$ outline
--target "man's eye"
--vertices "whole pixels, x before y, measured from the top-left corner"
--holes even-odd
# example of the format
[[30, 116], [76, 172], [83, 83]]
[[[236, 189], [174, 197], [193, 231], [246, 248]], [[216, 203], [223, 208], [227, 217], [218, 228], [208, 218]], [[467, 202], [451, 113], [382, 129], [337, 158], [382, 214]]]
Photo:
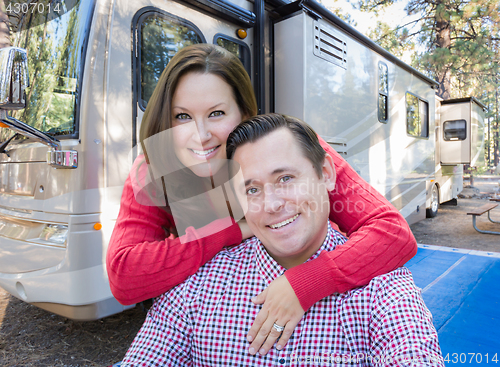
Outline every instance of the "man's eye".
[[215, 111], [211, 113], [209, 117], [216, 117], [221, 116], [225, 114], [224, 111]]
[[256, 193], [257, 193], [258, 190], [255, 188], [250, 188], [246, 190], [246, 194], [248, 195], [252, 195]]
[[284, 183], [289, 181], [291, 180], [291, 176], [284, 176], [280, 178], [279, 181], [280, 183]]
[[186, 120], [191, 118], [188, 114], [184, 113], [180, 113], [175, 116], [175, 119], [182, 120]]

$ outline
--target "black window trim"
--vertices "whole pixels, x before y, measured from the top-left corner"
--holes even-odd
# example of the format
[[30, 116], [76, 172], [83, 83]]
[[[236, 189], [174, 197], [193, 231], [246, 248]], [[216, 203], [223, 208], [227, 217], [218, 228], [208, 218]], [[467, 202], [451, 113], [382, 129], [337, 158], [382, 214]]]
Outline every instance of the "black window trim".
[[142, 103], [140, 88], [141, 82], [141, 63], [140, 59], [141, 53], [141, 37], [139, 37], [139, 31], [143, 20], [152, 15], [159, 15], [164, 18], [169, 19], [193, 30], [200, 38], [202, 42], [200, 43], [206, 43], [206, 39], [201, 30], [193, 23], [188, 20], [175, 15], [153, 6], [148, 6], [138, 10], [132, 19], [131, 30], [132, 37], [131, 38], [132, 43], [131, 47], [132, 67], [132, 104], [133, 108], [132, 115], [132, 147], [137, 146], [137, 124], [138, 106], [144, 112], [146, 108]]
[[[443, 140], [446, 141], [453, 141], [451, 142], [458, 141], [463, 141], [467, 140], [467, 122], [466, 120], [462, 118], [462, 119], [447, 120], [443, 122], [443, 129], [442, 127], [443, 133]], [[446, 123], [450, 122], [454, 122], [456, 121], [463, 121], [465, 124], [465, 135], [464, 139], [453, 139], [455, 140], [450, 139], [446, 139], [445, 132], [445, 127]]]
[[219, 18], [230, 22], [238, 26], [246, 28], [252, 28], [256, 22], [256, 15], [252, 12], [232, 3], [232, 2], [225, 0], [175, 0], [184, 4], [188, 4], [195, 8], [204, 12], [205, 13], [210, 14]]
[[[377, 114], [378, 120], [379, 122], [387, 124], [389, 119], [389, 75], [388, 67], [386, 63], [382, 61], [378, 61], [378, 81], [377, 108]], [[380, 65], [383, 65], [385, 67], [387, 80], [387, 92], [382, 92], [380, 89]], [[380, 95], [382, 95], [386, 97], [386, 118], [383, 120], [380, 119], [380, 102], [379, 104]]]
[[250, 47], [244, 42], [235, 38], [222, 33], [216, 33], [213, 38], [213, 44], [217, 45], [216, 41], [220, 38], [223, 39], [236, 43], [243, 47], [245, 49], [246, 55], [245, 60], [240, 59], [248, 74], [248, 75], [252, 75], [251, 72], [251, 54]]
[[[429, 101], [409, 91], [405, 91], [405, 116], [406, 132], [407, 136], [414, 138], [420, 139], [424, 139], [428, 140], [430, 135], [430, 124], [429, 105]], [[409, 94], [415, 97], [420, 101], [425, 102], [427, 106], [427, 136], [416, 136], [408, 133], [408, 119], [407, 108], [408, 104], [407, 95]], [[419, 111], [420, 113], [420, 108]]]

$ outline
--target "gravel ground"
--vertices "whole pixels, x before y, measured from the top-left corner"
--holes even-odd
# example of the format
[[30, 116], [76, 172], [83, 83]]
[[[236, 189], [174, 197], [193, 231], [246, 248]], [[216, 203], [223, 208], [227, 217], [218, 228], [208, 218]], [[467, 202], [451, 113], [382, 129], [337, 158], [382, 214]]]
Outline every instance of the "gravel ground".
[[[123, 356], [143, 322], [146, 314], [144, 310], [139, 306], [116, 315], [100, 320], [89, 322], [76, 322], [50, 313], [15, 298], [0, 288], [0, 366], [4, 367], [25, 366], [53, 367], [64, 366], [68, 367], [85, 366], [108, 366], [121, 360]], [[151, 304], [146, 303], [146, 308]]]
[[[76, 322], [50, 313], [18, 300], [0, 288], [0, 366], [4, 367], [25, 366], [48, 367], [65, 366], [69, 367], [84, 366], [108, 366], [120, 360], [123, 356], [143, 322], [146, 308], [150, 307], [150, 302], [146, 302], [145, 308], [138, 306], [123, 313], [92, 322]], [[486, 203], [489, 196], [498, 189], [498, 177], [494, 179], [475, 178], [474, 187], [465, 188], [462, 193], [464, 197], [458, 200], [458, 206], [441, 206], [437, 218], [427, 219], [410, 226], [419, 243], [500, 252], [500, 236], [481, 234], [473, 229], [471, 216], [465, 215], [469, 209]], [[480, 217], [477, 222], [480, 229], [500, 230], [500, 224], [491, 224], [487, 218]], [[500, 207], [492, 211], [492, 218], [500, 220]]]

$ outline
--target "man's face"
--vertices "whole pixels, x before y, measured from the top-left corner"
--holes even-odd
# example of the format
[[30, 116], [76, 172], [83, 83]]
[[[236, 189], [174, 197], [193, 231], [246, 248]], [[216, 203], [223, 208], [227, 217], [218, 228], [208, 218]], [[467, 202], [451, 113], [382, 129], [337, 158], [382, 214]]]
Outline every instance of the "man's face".
[[318, 250], [326, 236], [329, 211], [329, 202], [328, 191], [333, 190], [335, 183], [335, 171], [332, 159], [327, 155], [322, 167], [322, 177], [318, 177], [311, 161], [306, 158], [292, 132], [287, 128], [280, 128], [253, 143], [247, 143], [237, 148], [233, 159], [241, 166], [244, 182], [236, 183], [235, 187], [238, 198], [243, 205], [246, 199], [248, 207], [245, 215], [247, 222], [255, 236], [259, 238], [272, 257], [285, 268], [290, 268], [304, 262]]

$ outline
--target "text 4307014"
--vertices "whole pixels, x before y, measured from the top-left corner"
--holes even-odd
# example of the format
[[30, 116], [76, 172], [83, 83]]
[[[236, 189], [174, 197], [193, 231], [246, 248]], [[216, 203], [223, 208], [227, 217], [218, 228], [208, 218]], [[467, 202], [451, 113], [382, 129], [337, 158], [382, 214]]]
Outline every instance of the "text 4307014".
[[303, 365], [305, 364], [321, 366], [343, 363], [366, 363], [375, 364], [410, 363], [429, 362], [433, 363], [441, 361], [442, 357], [438, 355], [422, 356], [415, 356], [411, 357], [405, 356], [373, 355], [361, 353], [353, 354], [341, 354], [333, 353], [331, 354], [325, 353], [309, 355], [299, 355], [295, 353], [291, 353], [291, 365]]

